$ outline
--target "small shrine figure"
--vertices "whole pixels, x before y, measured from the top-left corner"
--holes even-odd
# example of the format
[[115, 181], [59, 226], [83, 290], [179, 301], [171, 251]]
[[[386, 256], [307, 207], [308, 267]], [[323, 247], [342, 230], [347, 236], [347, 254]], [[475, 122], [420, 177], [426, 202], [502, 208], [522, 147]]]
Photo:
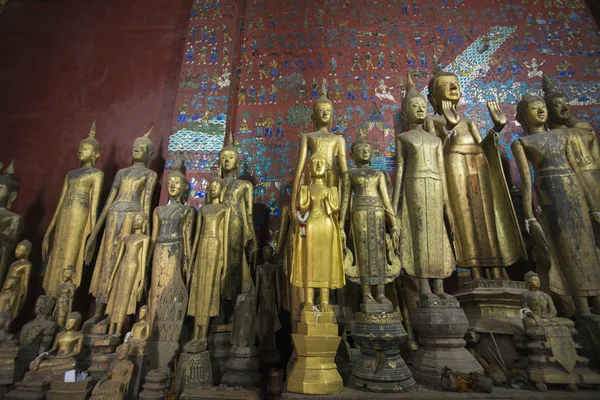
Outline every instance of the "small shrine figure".
[[320, 310], [324, 312], [334, 311], [329, 304], [329, 296], [330, 290], [344, 287], [345, 283], [341, 238], [337, 215], [339, 207], [338, 188], [326, 186], [327, 173], [330, 168], [324, 154], [317, 152], [311, 156], [309, 161], [311, 181], [311, 185], [300, 185], [298, 192], [297, 214], [300, 224], [296, 232], [293, 255], [293, 261], [290, 279], [292, 285], [303, 288], [305, 292], [305, 298], [304, 311], [314, 311], [314, 289], [318, 288], [320, 292]]
[[[378, 303], [387, 306], [391, 309], [392, 303], [385, 295], [385, 284], [393, 281], [400, 273], [400, 262], [388, 262], [388, 257], [386, 238], [386, 227], [390, 229], [394, 252], [398, 253], [400, 249], [400, 230], [397, 226], [396, 217], [389, 199], [385, 177], [381, 171], [370, 167], [373, 150], [371, 143], [363, 136], [359, 136], [351, 146], [352, 157], [358, 166], [344, 173], [342, 181], [342, 196], [341, 209], [339, 217], [340, 232], [343, 236], [346, 213], [352, 197], [351, 219], [352, 223], [352, 236], [354, 240], [354, 249], [356, 256], [356, 266], [347, 266], [346, 271], [348, 278], [362, 286], [362, 303], [366, 305]], [[371, 286], [377, 286], [376, 297], [371, 292]]]
[[17, 244], [15, 251], [16, 260], [10, 267], [7, 274], [7, 278], [11, 277], [15, 277], [19, 278], [19, 286], [15, 289], [16, 297], [12, 307], [11, 312], [14, 318], [16, 318], [21, 310], [22, 310], [26, 300], [28, 292], [28, 288], [32, 264], [28, 259], [31, 252], [32, 246], [31, 241], [25, 240]]
[[3, 284], [9, 264], [9, 262], [14, 250], [21, 226], [21, 216], [11, 211], [11, 206], [17, 197], [20, 186], [19, 182], [14, 179], [14, 162], [11, 163], [0, 177], [0, 286]]
[[122, 343], [116, 350], [117, 363], [111, 368], [110, 372], [100, 379], [94, 388], [90, 400], [121, 400], [125, 399], [132, 376], [134, 368], [133, 362], [127, 359], [130, 349], [129, 343]]
[[131, 334], [127, 341], [130, 345], [129, 354], [138, 355], [142, 355], [146, 353], [146, 344], [150, 336], [151, 330], [150, 324], [147, 319], [148, 317], [148, 306], [144, 305], [138, 310], [138, 322], [135, 323], [131, 329]]
[[10, 324], [14, 318], [12, 312], [17, 295], [16, 291], [20, 283], [20, 278], [16, 277], [10, 277], [5, 280], [2, 291], [0, 293], [0, 343], [4, 344], [13, 342], [14, 335], [10, 333]]
[[62, 329], [65, 325], [67, 316], [71, 313], [76, 286], [73, 280], [74, 269], [71, 265], [63, 270], [62, 278], [63, 282], [58, 289], [58, 296], [54, 313], [55, 319], [58, 325]]
[[256, 284], [258, 296], [258, 310], [256, 324], [256, 331], [259, 342], [259, 352], [263, 353], [276, 351], [274, 336], [274, 332], [280, 331], [281, 325], [279, 319], [279, 313], [281, 306], [281, 292], [280, 285], [281, 277], [280, 275], [281, 265], [271, 263], [273, 256], [273, 248], [270, 246], [263, 246], [263, 253], [264, 264], [257, 266], [256, 273]]

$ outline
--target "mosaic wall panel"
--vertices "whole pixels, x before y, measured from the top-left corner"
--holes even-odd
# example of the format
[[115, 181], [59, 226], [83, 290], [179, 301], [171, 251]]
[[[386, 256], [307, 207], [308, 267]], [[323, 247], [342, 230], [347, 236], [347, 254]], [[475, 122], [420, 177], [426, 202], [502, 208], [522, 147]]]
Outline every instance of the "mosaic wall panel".
[[[190, 202], [201, 204], [207, 179], [216, 171], [216, 157], [226, 132], [231, 132], [243, 158], [243, 176], [255, 184], [256, 202], [265, 205], [267, 216], [277, 217], [282, 204], [289, 200], [287, 184], [294, 170], [299, 134], [313, 129], [310, 121], [311, 105], [318, 96], [322, 78], [326, 79], [330, 98], [335, 104], [334, 130], [345, 137], [349, 146], [359, 130], [365, 130], [376, 151], [375, 165], [394, 176], [394, 133], [403, 131], [397, 118], [407, 71], [425, 95], [434, 57], [446, 69], [459, 75], [463, 97], [460, 109], [477, 123], [481, 132], [487, 132], [491, 125], [485, 102], [497, 98], [510, 121], [504, 131], [501, 142], [503, 156], [511, 161], [510, 143], [521, 131], [514, 119], [516, 103], [525, 92], [541, 93], [542, 72], [551, 77], [559, 89], [570, 96], [575, 114], [600, 128], [600, 113], [597, 105], [600, 99], [600, 34], [583, 0], [520, 0], [506, 1], [446, 0], [327, 0], [317, 3], [288, 0], [270, 1], [198, 0], [191, 11], [186, 56], [174, 118], [174, 133], [170, 141], [168, 167], [174, 155], [184, 158], [190, 179], [194, 179]], [[266, 225], [275, 230], [277, 218], [271, 218]], [[511, 173], [515, 182], [519, 179], [511, 162]]]

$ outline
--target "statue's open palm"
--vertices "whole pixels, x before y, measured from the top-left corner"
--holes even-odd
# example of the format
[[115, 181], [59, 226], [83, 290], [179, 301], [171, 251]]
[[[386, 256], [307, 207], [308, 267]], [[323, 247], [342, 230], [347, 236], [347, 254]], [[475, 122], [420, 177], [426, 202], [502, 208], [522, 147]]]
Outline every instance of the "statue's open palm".
[[446, 128], [449, 130], [453, 129], [460, 121], [460, 115], [455, 107], [450, 100], [442, 100], [442, 113], [445, 118], [446, 122]]
[[488, 102], [487, 105], [489, 113], [494, 125], [494, 132], [501, 132], [503, 128], [504, 128], [508, 121], [506, 116], [500, 107], [498, 101], [494, 100]]

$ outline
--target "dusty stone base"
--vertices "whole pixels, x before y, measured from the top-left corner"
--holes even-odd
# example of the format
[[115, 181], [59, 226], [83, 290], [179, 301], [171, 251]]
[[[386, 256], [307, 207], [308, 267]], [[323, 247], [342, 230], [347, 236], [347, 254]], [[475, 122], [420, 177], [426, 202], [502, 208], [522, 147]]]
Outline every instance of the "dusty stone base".
[[260, 389], [233, 388], [217, 387], [204, 387], [206, 388], [186, 389], [181, 396], [180, 399], [185, 400], [197, 400], [195, 399], [214, 400], [228, 399], [237, 400], [259, 400], [263, 397]]

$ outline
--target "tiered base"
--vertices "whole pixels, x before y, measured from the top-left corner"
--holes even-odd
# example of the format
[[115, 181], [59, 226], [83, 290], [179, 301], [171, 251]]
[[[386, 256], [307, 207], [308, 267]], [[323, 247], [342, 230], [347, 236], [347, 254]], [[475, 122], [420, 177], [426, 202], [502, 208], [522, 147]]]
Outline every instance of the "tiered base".
[[226, 370], [221, 380], [222, 384], [233, 387], [253, 387], [258, 386], [261, 378], [259, 371], [258, 373], [259, 365], [258, 352], [255, 346], [249, 347], [238, 347], [234, 346], [231, 347], [229, 359], [227, 363]]

